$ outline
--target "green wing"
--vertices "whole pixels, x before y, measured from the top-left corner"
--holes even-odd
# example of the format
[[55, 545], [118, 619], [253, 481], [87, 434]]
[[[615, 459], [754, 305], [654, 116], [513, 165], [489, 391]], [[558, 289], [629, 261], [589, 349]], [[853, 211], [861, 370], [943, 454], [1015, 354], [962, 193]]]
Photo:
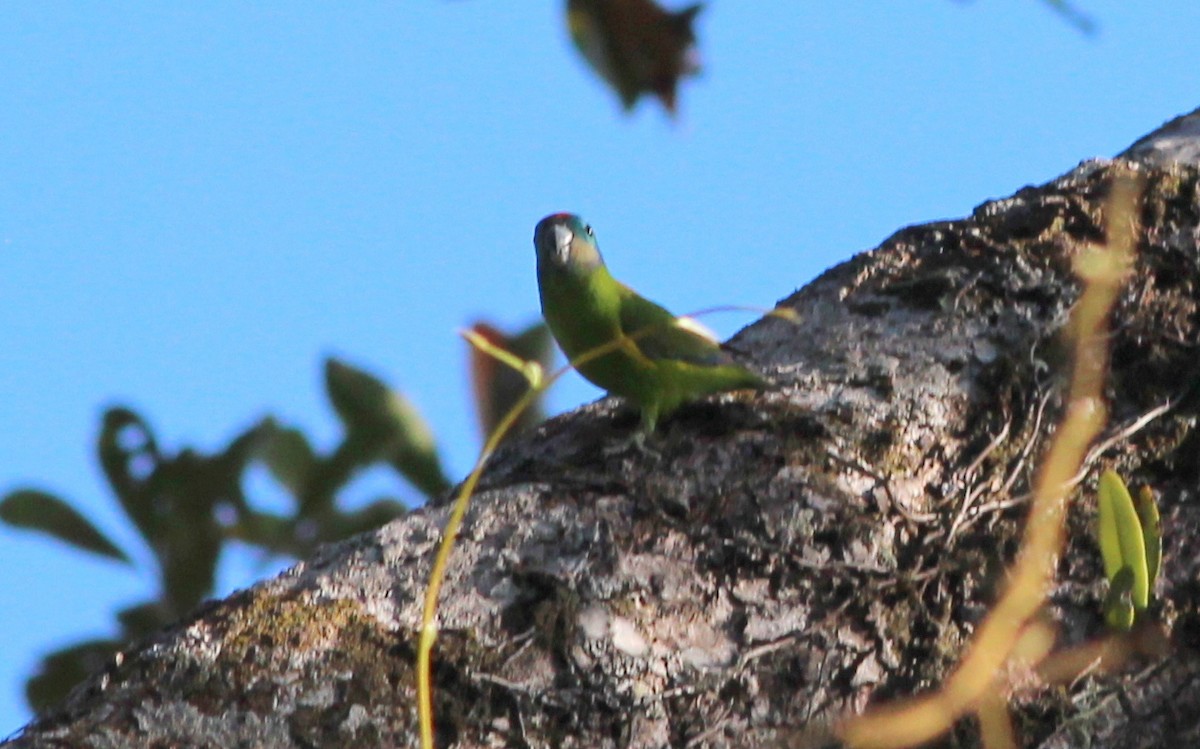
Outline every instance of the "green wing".
[[652, 360], [673, 360], [703, 366], [737, 365], [722, 349], [716, 341], [677, 324], [676, 317], [663, 307], [642, 297], [628, 287], [620, 283], [620, 325], [625, 335], [633, 337], [635, 344], [646, 357]]

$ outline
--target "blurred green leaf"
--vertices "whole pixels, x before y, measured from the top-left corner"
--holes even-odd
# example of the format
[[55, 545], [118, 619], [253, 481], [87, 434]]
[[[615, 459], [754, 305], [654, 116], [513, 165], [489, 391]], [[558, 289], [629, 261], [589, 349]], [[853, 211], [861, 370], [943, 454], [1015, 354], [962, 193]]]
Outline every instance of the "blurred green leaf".
[[97, 445], [100, 463], [124, 510], [145, 539], [156, 538], [162, 518], [156, 510], [153, 492], [148, 489], [147, 482], [157, 469], [161, 456], [153, 433], [143, 419], [130, 409], [123, 407], [112, 407], [105, 412]]
[[0, 519], [12, 526], [44, 533], [77, 548], [129, 564], [130, 560], [127, 555], [82, 515], [64, 501], [50, 494], [35, 490], [17, 490], [0, 500]]
[[1069, 23], [1082, 33], [1090, 35], [1096, 33], [1097, 25], [1094, 19], [1080, 9], [1076, 5], [1065, 0], [1043, 0], [1043, 2]]
[[387, 458], [391, 465], [428, 497], [437, 497], [449, 489], [451, 485], [444, 472], [435, 446], [433, 433], [413, 404], [396, 392], [389, 406], [398, 428], [388, 449]]
[[390, 390], [383, 382], [368, 373], [333, 358], [328, 358], [325, 363], [326, 389], [333, 407], [348, 431], [388, 434], [395, 428], [394, 422], [389, 416]]
[[340, 514], [329, 540], [347, 538], [354, 535], [376, 529], [397, 518], [403, 516], [406, 512], [404, 505], [393, 500], [380, 499], [356, 511]]
[[318, 457], [304, 434], [297, 429], [279, 426], [272, 423], [266, 431], [261, 448], [262, 459], [267, 468], [276, 481], [291, 491], [295, 496], [305, 491], [317, 467]]
[[209, 457], [186, 448], [175, 456], [161, 461], [151, 483], [154, 505], [171, 521], [162, 523], [158, 535], [149, 540], [159, 564], [164, 602], [173, 616], [181, 616], [201, 602], [212, 589], [216, 567], [226, 534], [221, 512], [234, 517], [245, 503], [240, 496], [240, 477], [236, 461], [223, 460], [224, 455]]
[[301, 556], [300, 550], [306, 547], [297, 541], [297, 521], [293, 517], [258, 511], [251, 511], [239, 519], [238, 523], [227, 529], [227, 537], [262, 549], [272, 554]]
[[142, 418], [127, 408], [114, 408], [106, 412], [99, 442], [102, 463], [128, 514], [133, 519], [155, 557], [161, 581], [162, 605], [170, 618], [179, 617], [196, 606], [211, 592], [217, 563], [226, 537], [226, 527], [236, 523], [249, 509], [240, 484], [246, 467], [258, 454], [271, 422], [263, 421], [237, 435], [219, 454], [211, 455], [187, 448], [170, 456], [160, 451], [151, 429]]
[[124, 639], [128, 641], [143, 637], [156, 631], [173, 621], [168, 615], [159, 601], [150, 601], [125, 608], [117, 612], [117, 618], [122, 626]]
[[30, 705], [35, 711], [40, 712], [60, 703], [75, 685], [104, 667], [122, 645], [114, 640], [93, 640], [80, 643], [48, 655], [41, 662], [39, 672], [26, 683], [26, 697]]
[[[39, 709], [60, 701], [72, 686], [104, 664], [125, 640], [145, 636], [192, 610], [211, 593], [219, 557], [231, 539], [242, 541], [268, 553], [304, 557], [320, 545], [376, 528], [405, 512], [402, 503], [384, 499], [346, 514], [337, 509], [337, 494], [361, 467], [387, 461], [427, 494], [448, 488], [431, 430], [413, 405], [373, 376], [330, 359], [325, 368], [330, 396], [347, 429], [345, 438], [329, 457], [317, 453], [301, 431], [281, 426], [268, 417], [238, 435], [220, 453], [208, 454], [187, 447], [172, 455], [162, 451], [149, 424], [130, 408], [114, 407], [104, 413], [97, 444], [101, 465], [120, 503], [154, 555], [160, 582], [159, 598], [123, 609], [116, 615], [122, 627], [120, 639], [90, 641], [58, 651], [43, 660], [41, 672], [26, 683], [30, 704]], [[128, 562], [126, 555], [63, 501], [42, 492], [23, 489], [0, 501], [0, 518], [14, 525], [41, 531], [84, 549]], [[255, 510], [242, 490], [247, 466], [259, 459], [296, 501], [295, 513], [281, 515]]]
[[362, 453], [356, 457], [364, 465], [379, 459], [385, 459], [421, 491], [429, 497], [439, 496], [450, 487], [438, 455], [432, 431], [413, 404], [401, 394], [388, 388], [384, 383], [368, 373], [331, 358], [326, 361], [325, 369], [327, 390], [332, 403], [347, 429], [347, 443], [353, 443]]

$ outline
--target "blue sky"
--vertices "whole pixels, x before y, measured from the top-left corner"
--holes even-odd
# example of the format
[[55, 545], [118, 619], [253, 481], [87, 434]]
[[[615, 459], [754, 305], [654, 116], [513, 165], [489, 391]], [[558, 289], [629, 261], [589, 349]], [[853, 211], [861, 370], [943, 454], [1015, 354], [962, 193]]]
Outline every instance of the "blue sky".
[[[0, 493], [31, 484], [68, 497], [128, 548], [138, 543], [102, 482], [92, 446], [102, 408], [120, 401], [143, 412], [167, 447], [218, 448], [260, 416], [273, 412], [329, 447], [339, 432], [321, 389], [320, 358], [330, 353], [366, 367], [407, 393], [434, 425], [455, 478], [469, 468], [478, 445], [457, 330], [481, 315], [513, 328], [534, 320], [538, 310], [531, 235], [540, 216], [569, 209], [591, 221], [614, 274], [679, 313], [719, 304], [771, 305], [827, 268], [909, 224], [967, 214], [976, 204], [1049, 179], [1091, 155], [1112, 155], [1163, 121], [1200, 105], [1194, 38], [1200, 3], [1077, 0], [1101, 25], [1099, 35], [1085, 38], [1036, 2], [711, 3], [698, 25], [707, 72], [681, 90], [681, 118], [673, 123], [647, 101], [629, 118], [569, 47], [560, 3], [481, 0], [330, 3], [73, 3], [48, 1], [0, 3], [0, 335]], [[112, 613], [156, 589], [145, 553], [138, 572], [71, 551], [37, 536], [0, 529], [0, 737], [28, 720], [21, 687], [42, 654], [81, 639], [112, 634]], [[249, 584], [275, 568], [239, 554], [224, 563], [219, 595]], [[413, 496], [400, 481], [383, 474], [365, 478], [351, 494]], [[551, 394], [559, 411], [599, 395], [576, 377]], [[724, 314], [704, 321], [727, 336], [750, 318]]]

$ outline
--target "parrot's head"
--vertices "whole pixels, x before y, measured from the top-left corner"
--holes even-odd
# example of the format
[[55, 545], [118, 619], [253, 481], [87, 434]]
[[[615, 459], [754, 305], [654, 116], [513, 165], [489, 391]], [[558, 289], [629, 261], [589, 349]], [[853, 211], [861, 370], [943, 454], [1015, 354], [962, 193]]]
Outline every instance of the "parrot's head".
[[534, 242], [540, 271], [555, 271], [560, 273], [585, 274], [604, 264], [592, 229], [577, 214], [559, 213], [548, 216], [540, 221], [535, 228]]

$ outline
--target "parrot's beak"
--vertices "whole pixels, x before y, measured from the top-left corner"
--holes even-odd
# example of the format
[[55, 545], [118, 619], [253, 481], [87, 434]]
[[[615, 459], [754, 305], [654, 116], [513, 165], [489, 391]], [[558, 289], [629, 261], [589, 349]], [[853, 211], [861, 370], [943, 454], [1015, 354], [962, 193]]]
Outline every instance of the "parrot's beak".
[[574, 232], [565, 226], [561, 225], [554, 225], [556, 262], [563, 267], [567, 267], [570, 256], [572, 243], [574, 239]]

